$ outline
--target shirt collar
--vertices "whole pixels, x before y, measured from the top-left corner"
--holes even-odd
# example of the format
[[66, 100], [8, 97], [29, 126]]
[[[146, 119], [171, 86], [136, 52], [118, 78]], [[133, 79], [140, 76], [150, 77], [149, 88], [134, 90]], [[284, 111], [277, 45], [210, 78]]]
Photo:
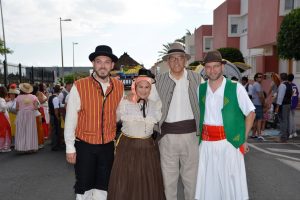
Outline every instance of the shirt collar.
[[184, 72], [182, 77], [178, 80], [173, 77], [170, 70], [169, 71], [169, 77], [174, 81], [178, 81], [183, 79], [187, 80], [187, 71], [188, 70], [184, 69]]

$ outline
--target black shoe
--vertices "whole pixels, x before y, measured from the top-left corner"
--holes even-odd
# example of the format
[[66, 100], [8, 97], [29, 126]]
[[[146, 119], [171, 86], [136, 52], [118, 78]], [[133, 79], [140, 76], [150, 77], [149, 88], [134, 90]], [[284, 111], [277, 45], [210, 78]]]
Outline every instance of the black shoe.
[[59, 151], [59, 147], [55, 146], [56, 147], [52, 147], [51, 150], [54, 151]]

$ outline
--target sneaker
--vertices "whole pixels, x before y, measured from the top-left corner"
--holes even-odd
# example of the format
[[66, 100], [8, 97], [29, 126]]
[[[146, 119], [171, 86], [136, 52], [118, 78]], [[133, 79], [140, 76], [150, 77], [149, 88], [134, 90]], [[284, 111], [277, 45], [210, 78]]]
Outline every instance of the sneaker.
[[252, 136], [254, 135], [251, 136], [249, 137], [255, 139], [259, 137], [257, 136]]
[[265, 141], [264, 137], [262, 136], [258, 136], [257, 139], [260, 140]]
[[11, 152], [11, 149], [2, 149], [1, 152]]
[[289, 137], [289, 139], [292, 139], [294, 137], [293, 134], [290, 134]]
[[292, 137], [297, 137], [298, 136], [296, 132], [292, 134], [294, 136]]

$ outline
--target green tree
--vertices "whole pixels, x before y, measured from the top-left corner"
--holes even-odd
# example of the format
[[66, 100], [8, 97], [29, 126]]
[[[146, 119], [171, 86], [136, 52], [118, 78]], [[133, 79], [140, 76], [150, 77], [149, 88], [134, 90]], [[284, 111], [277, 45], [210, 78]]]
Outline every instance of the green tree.
[[299, 8], [292, 10], [290, 13], [285, 16], [281, 24], [279, 32], [277, 37], [277, 41], [278, 53], [279, 57], [283, 59], [287, 59], [292, 60], [290, 59], [300, 60], [300, 8]]
[[244, 60], [243, 56], [239, 49], [235, 48], [232, 48], [229, 47], [225, 48], [219, 48], [218, 50], [221, 54], [223, 59], [225, 59], [231, 62], [240, 62], [245, 63]]
[[0, 39], [0, 54], [3, 55], [5, 54], [3, 53], [10, 54], [14, 52], [8, 48], [4, 48], [4, 43], [2, 39]]

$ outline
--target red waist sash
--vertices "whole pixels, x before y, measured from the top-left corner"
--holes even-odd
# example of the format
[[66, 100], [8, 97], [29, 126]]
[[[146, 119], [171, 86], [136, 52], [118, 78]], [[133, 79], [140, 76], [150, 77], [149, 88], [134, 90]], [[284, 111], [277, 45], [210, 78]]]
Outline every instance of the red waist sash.
[[[217, 126], [205, 125], [204, 123], [202, 131], [202, 140], [205, 141], [217, 141], [221, 140], [226, 139], [225, 130], [224, 131], [224, 126]], [[239, 148], [242, 154], [244, 154], [245, 153], [244, 146], [245, 145], [241, 145]]]

